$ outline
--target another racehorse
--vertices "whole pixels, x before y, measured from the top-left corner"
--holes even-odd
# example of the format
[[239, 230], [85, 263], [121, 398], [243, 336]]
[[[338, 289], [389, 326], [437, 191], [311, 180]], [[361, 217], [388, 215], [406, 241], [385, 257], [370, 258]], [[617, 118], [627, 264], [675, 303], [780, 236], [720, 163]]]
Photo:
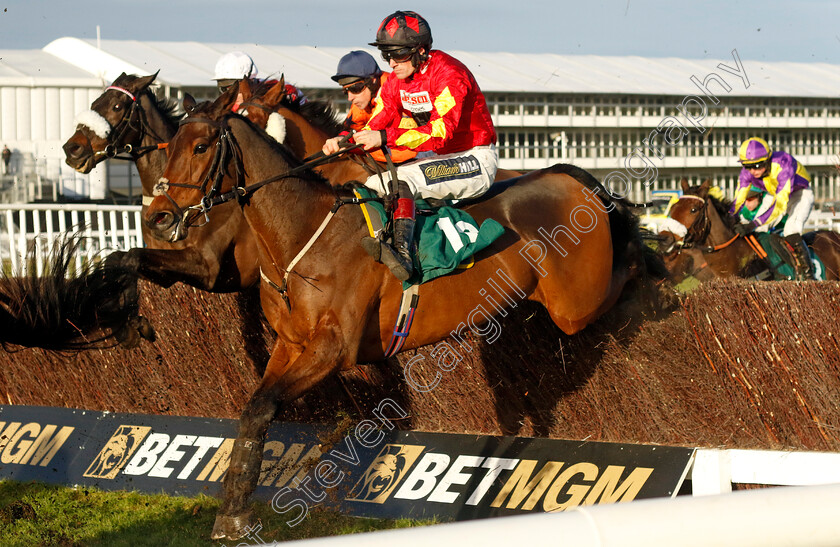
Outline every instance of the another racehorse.
[[[361, 211], [353, 205], [340, 205], [351, 197], [348, 190], [336, 189], [312, 172], [299, 168], [299, 159], [245, 118], [230, 112], [231, 97], [223, 95], [219, 100], [193, 107], [169, 145], [169, 158], [157, 197], [146, 212], [146, 221], [160, 238], [187, 237], [194, 217], [219, 213], [205, 208], [214, 198], [238, 200], [258, 242], [262, 272], [261, 297], [263, 310], [279, 336], [261, 384], [245, 406], [224, 484], [225, 496], [214, 527], [213, 538], [241, 538], [250, 517], [246, 503], [258, 480], [265, 433], [280, 404], [289, 403], [329, 376], [360, 361], [382, 360], [389, 344], [403, 290], [387, 268], [371, 259], [357, 243], [369, 232]], [[492, 217], [506, 228], [501, 238], [476, 256], [475, 267], [433, 280], [422, 287], [423, 297], [403, 349], [415, 348], [452, 336], [452, 342], [441, 342], [439, 355], [446, 363], [457, 364], [463, 351], [472, 350], [463, 340], [464, 330], [476, 332], [494, 315], [501, 315], [525, 298], [544, 304], [553, 320], [565, 333], [576, 333], [610, 309], [631, 281], [648, 282], [645, 254], [636, 221], [623, 204], [613, 200], [590, 174], [571, 165], [559, 165], [523, 176], [500, 195], [472, 204], [467, 210], [479, 222]]]
[[[710, 181], [706, 180], [700, 186], [690, 187], [684, 179], [682, 183], [683, 195], [671, 208], [669, 215], [687, 228], [687, 233], [684, 239], [684, 246], [693, 247], [701, 251], [712, 272], [718, 277], [736, 276], [749, 277], [757, 275], [767, 269], [767, 265], [756, 253], [746, 239], [737, 235], [733, 229], [739, 221], [729, 213], [730, 204], [709, 195]], [[826, 267], [826, 279], [833, 280], [840, 279], [840, 235], [832, 231], [819, 231], [802, 235]]]
[[[156, 75], [141, 77], [123, 73], [92, 103], [90, 111], [80, 114], [76, 131], [64, 145], [67, 163], [82, 173], [89, 173], [100, 161], [126, 153], [135, 162], [141, 178], [144, 208], [152, 200], [154, 185], [162, 174], [166, 158], [164, 146], [174, 134], [181, 116], [175, 114], [177, 105], [158, 99], [150, 89]], [[252, 286], [258, 275], [255, 244], [238, 208], [231, 204], [221, 207], [231, 209], [228, 213], [216, 215], [204, 230], [192, 232], [185, 240], [165, 241], [150, 237], [145, 223], [143, 229], [146, 248], [114, 253], [108, 261], [136, 270], [143, 277], [166, 287], [180, 281], [202, 289], [217, 292], [235, 291]], [[253, 91], [244, 79], [243, 89], [257, 123], [265, 127], [269, 113], [283, 109], [284, 139], [299, 155], [307, 156], [319, 152], [326, 139], [336, 134], [341, 129], [329, 104], [323, 101], [309, 101], [303, 104], [286, 100], [282, 78], [280, 84]], [[352, 161], [336, 161], [318, 169], [341, 183], [367, 176], [363, 168]]]
[[128, 348], [136, 346], [141, 336], [153, 340], [154, 332], [148, 322], [138, 315], [136, 280], [132, 272], [90, 261], [79, 269], [75, 259], [81, 240], [79, 236], [69, 236], [55, 243], [43, 276], [38, 276], [32, 267], [32, 274], [21, 276], [0, 276], [0, 344], [8, 351], [12, 346], [35, 347], [52, 350], [76, 350], [100, 347], [118, 342]]
[[[177, 105], [157, 98], [149, 88], [157, 74], [141, 77], [123, 73], [91, 104], [91, 110], [79, 114], [77, 130], [64, 145], [67, 164], [86, 174], [102, 160], [126, 153], [136, 164], [142, 182], [144, 210], [151, 200], [154, 185], [162, 174], [166, 159], [165, 149], [158, 146], [168, 142], [175, 133], [180, 116], [175, 114]], [[188, 238], [177, 242], [163, 241], [149, 236], [148, 227], [142, 226], [147, 247], [113, 253], [108, 262], [136, 270], [141, 276], [165, 287], [179, 281], [206, 290], [220, 292], [236, 291], [254, 285], [258, 275], [256, 246], [244, 220], [237, 207], [231, 204], [229, 214], [218, 216], [205, 231], [197, 231]]]

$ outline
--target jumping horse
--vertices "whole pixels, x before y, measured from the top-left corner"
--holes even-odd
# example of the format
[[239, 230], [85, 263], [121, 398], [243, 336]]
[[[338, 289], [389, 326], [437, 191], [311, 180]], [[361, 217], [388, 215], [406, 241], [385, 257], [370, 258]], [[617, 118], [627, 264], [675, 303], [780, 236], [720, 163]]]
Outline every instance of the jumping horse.
[[[687, 181], [682, 180], [683, 196], [671, 207], [669, 216], [688, 228], [683, 241], [683, 247], [700, 250], [712, 273], [717, 277], [727, 277], [731, 276], [748, 277], [756, 276], [767, 270], [767, 265], [746, 239], [737, 235], [733, 228], [739, 221], [729, 213], [730, 203], [718, 199], [708, 194], [712, 184], [707, 180], [695, 187], [689, 187]], [[817, 231], [802, 235], [807, 243], [821, 260], [826, 269], [826, 280], [840, 280], [840, 235], [832, 231]]]
[[[368, 231], [362, 212], [353, 205], [350, 190], [337, 189], [317, 175], [301, 167], [299, 158], [246, 118], [230, 112], [232, 96], [225, 94], [214, 102], [187, 107], [188, 115], [169, 144], [167, 164], [155, 198], [144, 215], [149, 227], [161, 240], [189, 236], [193, 219], [217, 213], [214, 204], [229, 199], [238, 202], [258, 244], [259, 262], [262, 269], [261, 302], [266, 316], [278, 336], [261, 383], [243, 409], [224, 485], [224, 498], [214, 526], [213, 538], [240, 538], [250, 519], [247, 501], [258, 481], [266, 429], [281, 405], [289, 403], [329, 376], [356, 363], [382, 360], [389, 343], [403, 289], [386, 267], [372, 260], [357, 244]], [[636, 220], [622, 202], [612, 199], [590, 174], [571, 165], [559, 165], [524, 175], [502, 193], [466, 207], [478, 222], [492, 217], [506, 227], [503, 236], [475, 257], [475, 267], [435, 279], [422, 287], [427, 296], [417, 311], [403, 349], [417, 348], [454, 335], [462, 352], [460, 337], [467, 324], [483, 322], [475, 310], [488, 307], [484, 286], [492, 276], [503, 274], [507, 282], [494, 285], [500, 304], [494, 315], [526, 298], [544, 304], [557, 327], [572, 335], [612, 308], [628, 284], [651, 282]]]

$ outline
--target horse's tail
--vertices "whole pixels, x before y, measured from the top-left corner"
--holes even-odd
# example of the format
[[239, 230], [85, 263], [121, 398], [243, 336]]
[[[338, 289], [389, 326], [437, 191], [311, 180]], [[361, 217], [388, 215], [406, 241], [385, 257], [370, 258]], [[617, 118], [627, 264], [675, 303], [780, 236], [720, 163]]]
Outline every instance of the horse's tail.
[[661, 256], [644, 242], [638, 216], [631, 209], [644, 206], [609, 193], [597, 179], [589, 172], [576, 166], [568, 164], [558, 164], [548, 169], [555, 173], [569, 175], [594, 192], [609, 211], [610, 230], [613, 247], [613, 264], [614, 280], [624, 287], [621, 298], [630, 298], [643, 301], [644, 307], [655, 313], [673, 305], [669, 283], [670, 275]]
[[44, 275], [33, 273], [21, 276], [0, 275], [0, 344], [9, 352], [14, 346], [35, 347], [51, 350], [79, 350], [114, 345], [125, 337], [127, 331], [138, 327], [137, 279], [135, 274], [126, 269], [91, 261], [77, 269], [75, 259], [83, 238], [76, 233], [58, 240], [52, 248]]

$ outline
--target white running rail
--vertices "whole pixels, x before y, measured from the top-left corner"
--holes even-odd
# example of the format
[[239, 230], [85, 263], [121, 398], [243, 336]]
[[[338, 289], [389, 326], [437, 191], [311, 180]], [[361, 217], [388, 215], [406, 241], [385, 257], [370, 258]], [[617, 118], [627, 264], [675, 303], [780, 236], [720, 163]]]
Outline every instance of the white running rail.
[[124, 250], [144, 246], [141, 231], [141, 206], [133, 206], [73, 204], [0, 204], [0, 260], [5, 272], [23, 276], [34, 266], [38, 275], [43, 273], [45, 259], [54, 242], [67, 233], [79, 232], [83, 237], [80, 252], [76, 257], [76, 268], [80, 267], [84, 260], [89, 260], [97, 256], [103, 256], [114, 250]]

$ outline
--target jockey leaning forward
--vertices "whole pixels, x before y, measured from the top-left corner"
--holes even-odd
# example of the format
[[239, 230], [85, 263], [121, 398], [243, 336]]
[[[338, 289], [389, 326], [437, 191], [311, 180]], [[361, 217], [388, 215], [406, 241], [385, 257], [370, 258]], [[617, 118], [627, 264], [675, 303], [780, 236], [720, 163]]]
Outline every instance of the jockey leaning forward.
[[[393, 70], [392, 76], [383, 84], [367, 127], [354, 135], [354, 140], [368, 150], [379, 148], [416, 151], [419, 158], [396, 167], [398, 178], [394, 189], [398, 196], [396, 209], [393, 214], [394, 233], [393, 246], [371, 237], [363, 238], [362, 245], [369, 254], [389, 267], [399, 280], [407, 280], [413, 273], [411, 250], [414, 232], [414, 197], [445, 199], [461, 199], [479, 196], [487, 191], [494, 180], [497, 168], [496, 134], [485, 99], [472, 74], [462, 63], [444, 52], [431, 49], [432, 35], [427, 21], [415, 12], [398, 11], [383, 19], [373, 43]], [[391, 193], [388, 182], [375, 175], [367, 179], [365, 185], [383, 195]], [[324, 146], [324, 153], [332, 153], [338, 150], [336, 141], [330, 140]]]
[[765, 140], [753, 136], [742, 143], [739, 150], [739, 160], [743, 167], [731, 212], [737, 214], [743, 207], [752, 185], [765, 191], [773, 198], [767, 202], [766, 210], [759, 212], [750, 223], [736, 225], [736, 232], [743, 235], [758, 229], [771, 229], [781, 222], [787, 213], [787, 220], [782, 234], [794, 251], [798, 279], [813, 279], [814, 275], [807, 246], [801, 235], [814, 203], [813, 192], [810, 188], [810, 176], [804, 166], [788, 153], [781, 151], [773, 151]]

